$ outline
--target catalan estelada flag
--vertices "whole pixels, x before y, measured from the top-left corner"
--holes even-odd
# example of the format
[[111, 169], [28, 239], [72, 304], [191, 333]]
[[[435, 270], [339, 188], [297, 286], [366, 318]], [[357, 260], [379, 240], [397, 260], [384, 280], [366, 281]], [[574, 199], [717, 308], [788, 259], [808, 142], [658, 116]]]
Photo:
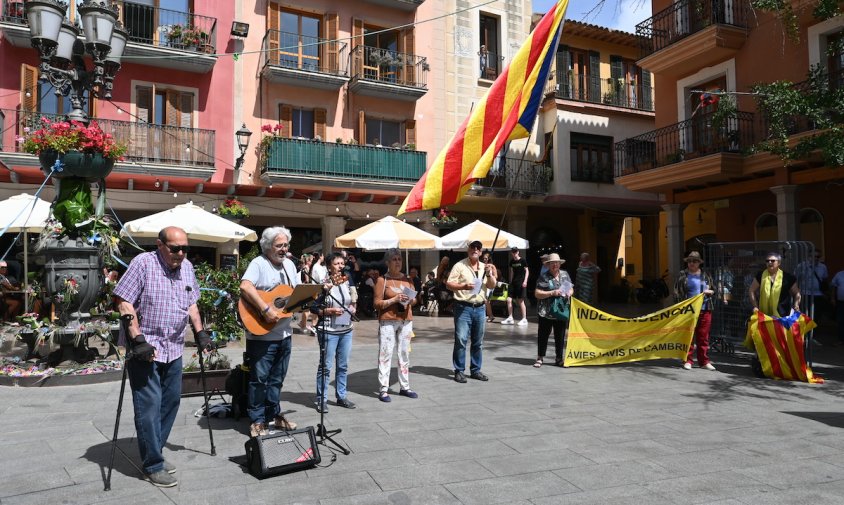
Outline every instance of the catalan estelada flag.
[[476, 179], [486, 177], [496, 155], [508, 140], [527, 137], [530, 133], [541, 102], [557, 47], [560, 31], [568, 0], [559, 0], [557, 4], [543, 17], [521, 47], [509, 65], [497, 78], [486, 95], [477, 105], [433, 163], [415, 185], [399, 209], [398, 215], [419, 210], [434, 209], [458, 202]]
[[795, 313], [791, 316], [786, 318], [773, 318], [757, 310], [750, 319], [744, 344], [747, 348], [755, 350], [761, 363], [764, 376], [775, 379], [796, 380], [812, 383], [824, 383], [823, 378], [814, 377], [813, 372], [806, 362], [804, 352], [804, 335], [817, 326], [813, 320], [801, 313]]

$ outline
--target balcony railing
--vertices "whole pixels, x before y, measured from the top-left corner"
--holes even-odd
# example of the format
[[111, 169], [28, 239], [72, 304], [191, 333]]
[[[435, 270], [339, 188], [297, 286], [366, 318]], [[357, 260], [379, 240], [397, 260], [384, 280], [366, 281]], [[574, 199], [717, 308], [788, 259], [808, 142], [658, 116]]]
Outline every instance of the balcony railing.
[[419, 151], [380, 147], [374, 147], [307, 140], [280, 138], [276, 138], [271, 142], [265, 167], [269, 174], [306, 176], [311, 178], [323, 176], [331, 178], [399, 182], [414, 182], [422, 176], [426, 167], [426, 152]]
[[480, 79], [494, 80], [498, 77], [502, 70], [504, 57], [498, 53], [488, 52], [485, 54], [479, 54]]
[[743, 152], [755, 143], [755, 133], [754, 114], [749, 112], [737, 112], [735, 117], [725, 119], [721, 125], [713, 125], [713, 113], [695, 115], [693, 118], [634, 137], [626, 139], [615, 144], [615, 177], [627, 175], [683, 161], [695, 157], [724, 152]]
[[276, 30], [268, 30], [263, 40], [263, 65], [279, 66], [288, 69], [344, 76], [348, 74], [348, 44], [341, 42]]
[[581, 101], [649, 111], [653, 111], [653, 88], [636, 81], [620, 78], [604, 77], [579, 74], [570, 74], [567, 70], [557, 71], [556, 98]]
[[547, 194], [552, 176], [552, 168], [542, 164], [518, 158], [504, 158], [503, 165], [499, 156], [485, 178], [476, 180], [474, 186], [480, 188], [479, 192], [483, 193], [485, 189], [491, 189], [498, 193], [514, 192], [529, 195], [536, 195]]
[[215, 42], [216, 38], [216, 18], [125, 1], [116, 2], [120, 12], [120, 19], [129, 32], [129, 41], [137, 43], [212, 54], [216, 52]]
[[0, 0], [0, 21], [3, 22], [27, 25], [27, 20], [25, 12], [23, 0]]
[[[186, 166], [201, 166], [214, 167], [215, 131], [144, 123], [95, 118], [91, 121], [96, 121], [105, 132], [112, 134], [117, 141], [128, 143], [126, 158], [131, 161]], [[64, 116], [12, 110], [0, 110], [11, 122], [13, 117], [16, 124], [15, 133], [8, 144], [4, 144], [0, 139], [0, 145], [6, 145], [10, 148], [20, 152], [19, 146], [13, 137], [24, 136], [24, 128], [36, 129], [40, 127], [42, 117], [52, 120], [63, 120]]]
[[425, 57], [402, 53], [386, 49], [361, 45], [355, 47], [352, 51], [352, 77], [359, 79], [418, 88], [427, 88], [427, 73], [430, 67]]
[[730, 1], [716, 0], [679, 0], [669, 7], [657, 13], [652, 17], [636, 25], [636, 34], [639, 38], [642, 58], [654, 53], [713, 24], [722, 24], [745, 28], [749, 28], [749, 2], [741, 0]]

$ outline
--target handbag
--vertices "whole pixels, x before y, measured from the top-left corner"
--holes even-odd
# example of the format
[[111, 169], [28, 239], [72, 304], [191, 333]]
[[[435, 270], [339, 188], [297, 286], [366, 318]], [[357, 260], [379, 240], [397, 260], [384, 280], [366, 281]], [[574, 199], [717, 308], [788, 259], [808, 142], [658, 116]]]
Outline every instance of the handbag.
[[[549, 312], [552, 317], [559, 320], [568, 320], [570, 316], [570, 304], [568, 298], [560, 296], [561, 297], [554, 297], [551, 302]], [[550, 284], [553, 290], [553, 280]]]

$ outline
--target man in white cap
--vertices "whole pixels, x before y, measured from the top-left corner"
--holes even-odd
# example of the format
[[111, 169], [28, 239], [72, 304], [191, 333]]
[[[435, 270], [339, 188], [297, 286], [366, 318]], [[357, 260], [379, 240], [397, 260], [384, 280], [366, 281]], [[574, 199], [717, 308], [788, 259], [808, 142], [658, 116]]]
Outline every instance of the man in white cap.
[[497, 283], [495, 266], [491, 263], [483, 264], [480, 260], [482, 249], [482, 242], [475, 240], [468, 245], [467, 257], [453, 265], [445, 286], [454, 293], [453, 315], [455, 324], [453, 358], [454, 380], [459, 383], [466, 383], [465, 368], [466, 343], [471, 336], [470, 357], [470, 378], [486, 382], [489, 378], [481, 372], [483, 341], [486, 318], [485, 306], [486, 292], [483, 287], [492, 290]]

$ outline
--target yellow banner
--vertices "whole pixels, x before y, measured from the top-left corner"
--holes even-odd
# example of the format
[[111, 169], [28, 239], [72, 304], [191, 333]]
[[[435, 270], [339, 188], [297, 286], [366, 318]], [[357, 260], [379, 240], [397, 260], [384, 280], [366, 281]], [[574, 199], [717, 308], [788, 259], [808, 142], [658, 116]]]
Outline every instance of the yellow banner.
[[572, 297], [571, 314], [564, 366], [600, 365], [666, 358], [685, 360], [688, 352], [703, 301], [703, 294], [650, 314], [631, 318], [618, 317], [601, 311]]

